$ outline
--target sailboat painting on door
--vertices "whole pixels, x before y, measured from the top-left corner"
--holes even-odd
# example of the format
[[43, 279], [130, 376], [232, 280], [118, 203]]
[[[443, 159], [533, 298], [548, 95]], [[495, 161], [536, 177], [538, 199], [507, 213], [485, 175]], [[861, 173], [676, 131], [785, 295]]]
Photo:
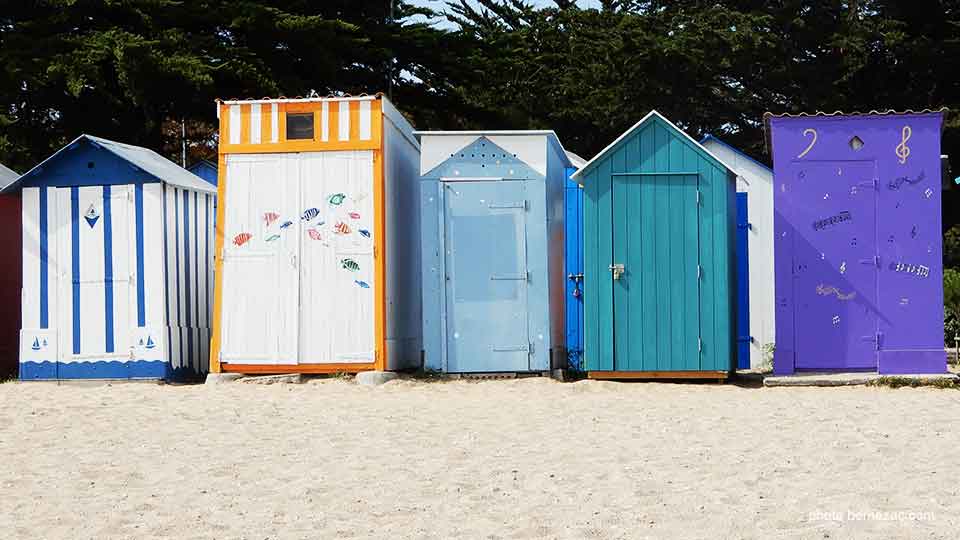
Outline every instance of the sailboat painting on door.
[[221, 142], [223, 235], [217, 248], [222, 255], [222, 271], [218, 273], [214, 336], [211, 358], [214, 371], [261, 373], [315, 373], [394, 369], [417, 366], [420, 354], [419, 307], [419, 232], [417, 212], [418, 188], [415, 180], [420, 148], [407, 121], [384, 98], [374, 97], [226, 102], [220, 103], [221, 127], [227, 135]]

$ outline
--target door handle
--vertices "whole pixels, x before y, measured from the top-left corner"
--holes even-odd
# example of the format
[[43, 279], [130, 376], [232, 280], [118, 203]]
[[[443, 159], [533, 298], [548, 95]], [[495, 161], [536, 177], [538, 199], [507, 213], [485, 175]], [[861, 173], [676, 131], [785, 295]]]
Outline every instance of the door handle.
[[624, 264], [618, 263], [614, 263], [609, 266], [609, 270], [613, 273], [613, 280], [619, 280], [624, 273], [625, 273], [625, 269]]

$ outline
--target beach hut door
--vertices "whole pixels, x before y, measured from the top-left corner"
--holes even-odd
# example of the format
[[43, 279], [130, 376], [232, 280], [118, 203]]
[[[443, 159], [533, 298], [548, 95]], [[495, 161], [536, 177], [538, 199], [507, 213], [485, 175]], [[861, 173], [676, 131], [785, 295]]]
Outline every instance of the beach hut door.
[[104, 377], [114, 378], [127, 376], [125, 372], [112, 371], [129, 359], [131, 330], [136, 325], [131, 316], [131, 285], [130, 246], [133, 230], [131, 186], [88, 186], [56, 189], [61, 220], [59, 239], [59, 260], [68, 262], [60, 266], [60, 296], [66, 304], [60, 311], [60, 325], [65, 331], [60, 332], [58, 377], [63, 378], [81, 377], [79, 370], [91, 367]]
[[447, 319], [447, 372], [505, 372], [529, 370], [532, 350], [528, 335], [527, 312], [528, 275], [526, 256], [526, 214], [525, 183], [521, 181], [496, 180], [492, 181], [459, 181], [443, 182], [442, 195], [444, 200], [445, 288]]
[[614, 371], [700, 370], [700, 289], [699, 226], [701, 199], [698, 174], [637, 174], [614, 177], [613, 198], [613, 258], [607, 278], [612, 280], [614, 311]]
[[375, 361], [375, 288], [382, 285], [375, 282], [374, 247], [374, 160], [372, 151], [333, 151], [301, 154], [299, 237], [301, 255], [299, 293], [300, 312], [299, 363], [369, 364]]
[[236, 364], [253, 364], [284, 365], [297, 363], [298, 301], [298, 222], [297, 193], [300, 176], [298, 154], [265, 154], [245, 156], [227, 156], [228, 189], [226, 193], [224, 229], [222, 335], [221, 361]]
[[795, 305], [796, 359], [796, 369], [876, 369], [879, 346], [877, 303], [877, 283], [880, 263], [878, 252], [876, 225], [877, 191], [875, 165], [873, 161], [799, 161], [792, 164], [795, 223], [807, 224], [798, 228], [794, 237], [793, 277]]

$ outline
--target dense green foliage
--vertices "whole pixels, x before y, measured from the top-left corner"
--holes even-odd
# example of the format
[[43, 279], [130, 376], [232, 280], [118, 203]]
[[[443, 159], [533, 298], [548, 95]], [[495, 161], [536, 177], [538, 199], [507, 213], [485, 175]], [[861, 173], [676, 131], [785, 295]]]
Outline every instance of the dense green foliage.
[[[659, 109], [695, 135], [717, 132], [761, 158], [765, 155], [762, 122], [763, 111], [861, 110], [959, 106], [960, 0], [777, 0], [604, 0], [602, 9], [580, 9], [572, 0], [555, 0], [553, 7], [536, 8], [521, 0], [459, 0], [437, 3], [438, 14], [395, 0], [392, 11], [387, 0], [291, 0], [45, 0], [7, 4], [0, 16], [0, 161], [23, 170], [83, 131], [163, 149], [173, 157], [179, 152], [179, 122], [186, 120], [195, 156], [211, 154], [217, 97], [294, 95], [388, 91], [420, 128], [554, 128], [572, 150], [589, 157], [653, 107]], [[946, 150], [960, 149], [955, 123], [947, 133]]]
[[[215, 98], [387, 92], [421, 129], [480, 128], [555, 128], [568, 148], [588, 158], [654, 107], [696, 136], [715, 132], [763, 160], [766, 156], [762, 122], [763, 112], [960, 107], [960, 0], [601, 0], [602, 9], [581, 9], [571, 0], [554, 0], [554, 6], [536, 8], [521, 0], [437, 0], [437, 12], [390, 0], [40, 0], [5, 3], [0, 12], [0, 161], [22, 172], [83, 132], [159, 149], [172, 158], [179, 156], [181, 122], [186, 123], [191, 159], [216, 156]], [[960, 158], [960, 121], [949, 121], [942, 151]], [[945, 238], [946, 266], [960, 268], [960, 231]], [[956, 223], [957, 192], [944, 194], [944, 225]], [[948, 311], [960, 318], [960, 306], [950, 300]]]

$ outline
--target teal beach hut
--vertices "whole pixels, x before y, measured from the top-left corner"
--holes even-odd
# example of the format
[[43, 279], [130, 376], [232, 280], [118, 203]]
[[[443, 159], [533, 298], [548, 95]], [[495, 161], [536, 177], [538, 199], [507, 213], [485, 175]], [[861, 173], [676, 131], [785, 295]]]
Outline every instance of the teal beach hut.
[[590, 378], [725, 378], [733, 368], [735, 345], [736, 288], [735, 261], [735, 171], [656, 111], [652, 111], [571, 176], [584, 187], [584, 362]]

